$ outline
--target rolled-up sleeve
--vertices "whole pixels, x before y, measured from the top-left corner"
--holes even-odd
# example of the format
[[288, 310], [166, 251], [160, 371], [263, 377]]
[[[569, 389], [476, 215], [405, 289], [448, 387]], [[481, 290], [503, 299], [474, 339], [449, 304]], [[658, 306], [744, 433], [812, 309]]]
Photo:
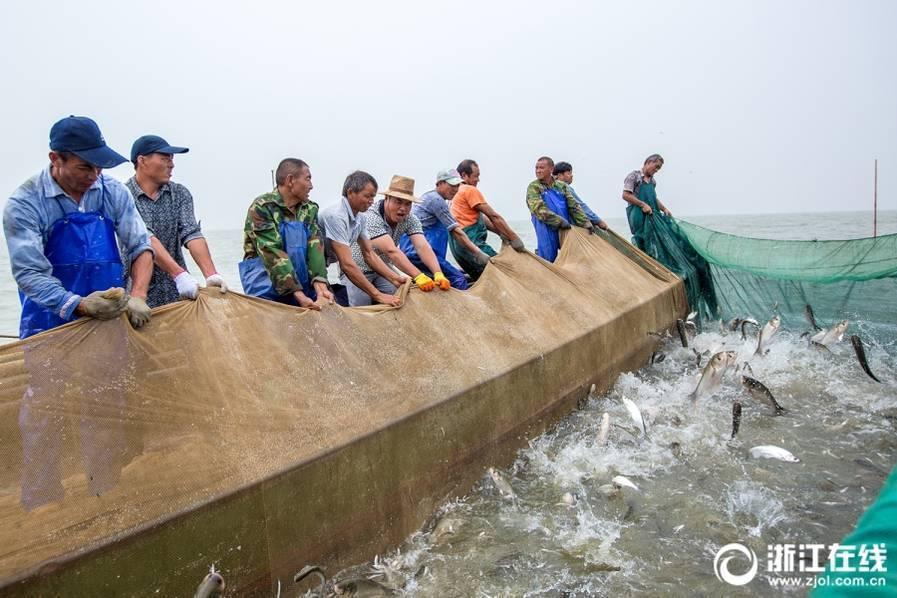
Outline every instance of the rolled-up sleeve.
[[143, 219], [137, 210], [135, 202], [131, 194], [124, 185], [113, 180], [113, 184], [107, 183], [115, 215], [116, 231], [120, 246], [126, 254], [127, 263], [132, 263], [143, 251], [148, 251], [154, 255], [151, 245], [148, 231]]
[[458, 227], [458, 224], [452, 215], [447, 202], [441, 199], [430, 202], [429, 207], [434, 216], [445, 226], [448, 231], [452, 231], [453, 229]]
[[180, 237], [179, 241], [182, 246], [186, 247], [187, 243], [195, 239], [204, 238], [201, 229], [200, 223], [196, 220], [193, 200], [192, 195], [186, 187], [180, 186], [177, 191], [179, 196], [178, 198], [179, 220], [181, 228], [179, 232]]
[[44, 241], [40, 226], [40, 217], [36, 210], [25, 202], [14, 198], [9, 200], [4, 211], [3, 224], [6, 237], [13, 276], [21, 292], [31, 300], [67, 320], [71, 319], [74, 311], [80, 302], [81, 297], [66, 290], [59, 279], [52, 276], [52, 266], [44, 253]]

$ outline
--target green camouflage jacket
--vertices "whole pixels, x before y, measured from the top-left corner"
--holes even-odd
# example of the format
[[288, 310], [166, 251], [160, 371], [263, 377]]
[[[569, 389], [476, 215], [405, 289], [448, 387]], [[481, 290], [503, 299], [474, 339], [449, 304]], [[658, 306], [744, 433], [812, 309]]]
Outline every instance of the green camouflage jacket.
[[312, 201], [296, 206], [294, 210], [287, 208], [279, 192], [276, 190], [260, 196], [253, 201], [248, 211], [244, 228], [244, 260], [260, 256], [276, 293], [283, 295], [302, 290], [301, 284], [297, 281], [292, 263], [284, 249], [280, 231], [280, 224], [284, 221], [301, 221], [307, 225], [309, 233], [307, 249], [307, 265], [311, 280], [328, 281], [321, 233], [318, 224], [318, 204]]
[[[538, 219], [550, 227], [559, 228], [563, 218], [550, 210], [541, 196], [542, 192], [546, 190], [547, 186], [537, 179], [528, 185], [526, 193], [526, 202], [531, 213]], [[579, 205], [566, 184], [555, 179], [551, 187], [561, 192], [565, 197], [569, 213], [574, 221], [568, 224], [585, 227], [590, 221], [588, 217]]]

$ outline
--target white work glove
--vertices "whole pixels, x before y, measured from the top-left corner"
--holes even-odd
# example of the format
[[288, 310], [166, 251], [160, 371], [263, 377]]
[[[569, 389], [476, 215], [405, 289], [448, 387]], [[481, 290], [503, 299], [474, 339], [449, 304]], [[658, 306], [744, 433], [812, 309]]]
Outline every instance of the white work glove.
[[148, 323], [151, 317], [151, 309], [143, 298], [130, 296], [127, 301], [127, 312], [131, 323], [135, 328], [139, 328]]
[[114, 287], [103, 291], [95, 291], [86, 296], [81, 299], [79, 306], [86, 316], [102, 320], [114, 319], [125, 310], [127, 303], [127, 297], [123, 289]]
[[175, 277], [174, 280], [179, 294], [181, 298], [195, 300], [198, 294], [199, 286], [195, 278], [187, 272], [185, 271]]
[[228, 288], [223, 278], [218, 273], [214, 273], [206, 278], [206, 283], [208, 287], [218, 287], [221, 293], [227, 293]]

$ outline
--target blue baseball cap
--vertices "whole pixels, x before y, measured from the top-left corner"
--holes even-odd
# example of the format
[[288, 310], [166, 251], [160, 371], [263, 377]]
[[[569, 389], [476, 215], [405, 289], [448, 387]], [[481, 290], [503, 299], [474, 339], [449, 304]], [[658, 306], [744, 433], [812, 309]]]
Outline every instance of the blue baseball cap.
[[188, 153], [189, 149], [184, 147], [172, 146], [163, 138], [155, 135], [144, 135], [136, 140], [132, 146], [131, 153], [131, 162], [136, 163], [138, 156], [145, 156], [153, 153], [172, 154]]
[[112, 168], [128, 160], [107, 146], [98, 126], [93, 120], [87, 117], [73, 115], [62, 119], [54, 124], [50, 131], [50, 150], [70, 152], [93, 166], [101, 168]]

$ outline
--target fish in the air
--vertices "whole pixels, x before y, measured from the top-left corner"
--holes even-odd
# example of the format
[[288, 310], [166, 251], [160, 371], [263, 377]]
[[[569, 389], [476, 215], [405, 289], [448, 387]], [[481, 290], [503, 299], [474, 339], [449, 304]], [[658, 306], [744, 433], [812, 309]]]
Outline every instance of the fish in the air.
[[843, 339], [844, 334], [849, 326], [849, 321], [845, 319], [829, 329], [823, 329], [811, 337], [811, 342], [816, 342], [827, 347], [828, 347], [839, 342]]
[[781, 321], [778, 315], [774, 315], [764, 326], [761, 330], [759, 335], [757, 348], [754, 354], [763, 354], [772, 339], [778, 332], [780, 328]]
[[728, 368], [736, 363], [737, 357], [737, 352], [733, 351], [722, 351], [713, 355], [704, 367], [700, 380], [695, 389], [690, 396], [694, 399], [713, 392], [719, 388], [725, 373]]
[[821, 327], [817, 324], [814, 313], [813, 309], [810, 304], [806, 304], [804, 313], [807, 320], [810, 325], [812, 330], [817, 331], [821, 330]]
[[742, 375], [742, 385], [751, 397], [758, 402], [767, 406], [774, 410], [775, 415], [780, 415], [786, 411], [776, 400], [767, 387], [759, 381], [746, 375]]
[[852, 335], [850, 339], [856, 354], [858, 360], [864, 372], [871, 378], [877, 382], [882, 383], [872, 372], [868, 364], [863, 344], [861, 338], [857, 335]]
[[734, 400], [733, 404], [732, 415], [732, 426], [731, 439], [735, 438], [739, 430], [742, 412], [742, 406], [740, 402]]

